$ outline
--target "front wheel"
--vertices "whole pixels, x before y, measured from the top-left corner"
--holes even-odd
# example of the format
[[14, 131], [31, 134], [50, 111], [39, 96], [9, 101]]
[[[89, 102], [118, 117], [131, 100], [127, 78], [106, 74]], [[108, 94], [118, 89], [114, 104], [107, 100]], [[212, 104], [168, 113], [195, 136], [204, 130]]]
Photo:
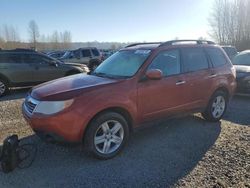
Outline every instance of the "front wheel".
[[8, 92], [8, 87], [7, 83], [3, 80], [0, 79], [0, 97], [4, 95]]
[[101, 159], [109, 159], [115, 156], [121, 151], [125, 144], [128, 139], [129, 133], [128, 124], [124, 117], [121, 115], [117, 113], [113, 112], [107, 112], [102, 114], [101, 114], [94, 119], [90, 124], [85, 135], [85, 145], [87, 149], [93, 156], [98, 158]]
[[216, 91], [218, 92], [215, 92], [210, 100], [208, 105], [205, 111], [205, 112], [202, 113], [202, 115], [205, 119], [209, 121], [216, 122], [220, 120], [226, 111], [228, 102], [227, 96], [224, 92], [220, 91]]

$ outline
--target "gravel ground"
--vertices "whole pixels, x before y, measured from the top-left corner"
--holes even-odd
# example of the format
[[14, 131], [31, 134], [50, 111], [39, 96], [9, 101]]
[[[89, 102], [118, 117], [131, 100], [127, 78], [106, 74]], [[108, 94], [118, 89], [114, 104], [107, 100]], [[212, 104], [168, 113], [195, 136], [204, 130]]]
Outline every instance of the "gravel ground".
[[16, 133], [22, 138], [22, 143], [33, 143], [37, 145], [38, 152], [35, 160], [32, 166], [26, 169], [17, 169], [13, 172], [9, 174], [4, 174], [0, 172], [0, 187], [22, 187], [26, 188], [33, 187], [133, 187], [235, 187], [250, 187], [250, 98], [235, 97], [232, 101], [227, 113], [222, 121], [218, 123], [210, 123], [206, 122], [198, 115], [193, 115], [182, 118], [165, 121], [150, 128], [132, 134], [127, 146], [120, 155], [113, 159], [105, 161], [101, 161], [88, 157], [81, 148], [80, 146], [62, 146], [43, 143], [35, 136], [22, 117], [21, 110], [22, 97], [26, 95], [21, 92], [16, 95], [9, 97], [2, 98], [0, 105], [0, 142], [9, 134]]

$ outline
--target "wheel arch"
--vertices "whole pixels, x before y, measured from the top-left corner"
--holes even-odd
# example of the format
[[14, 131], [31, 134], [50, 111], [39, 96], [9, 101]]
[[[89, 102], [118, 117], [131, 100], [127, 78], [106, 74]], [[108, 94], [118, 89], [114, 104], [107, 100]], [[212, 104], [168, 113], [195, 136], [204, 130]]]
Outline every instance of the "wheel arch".
[[213, 93], [213, 94], [219, 91], [221, 91], [225, 93], [228, 101], [230, 98], [230, 93], [228, 89], [226, 88], [228, 87], [223, 86], [219, 86]]
[[95, 114], [90, 120], [87, 124], [87, 125], [83, 133], [82, 138], [83, 143], [84, 141], [85, 135], [89, 126], [94, 119], [101, 114], [107, 112], [114, 112], [119, 114], [123, 116], [127, 122], [128, 123], [129, 131], [130, 132], [134, 131], [133, 130], [133, 123], [134, 121], [130, 113], [129, 112], [129, 111], [122, 107], [111, 107], [104, 109]]
[[11, 82], [10, 81], [6, 76], [0, 73], [0, 79], [3, 79], [6, 83], [7, 81], [7, 83], [9, 86]]

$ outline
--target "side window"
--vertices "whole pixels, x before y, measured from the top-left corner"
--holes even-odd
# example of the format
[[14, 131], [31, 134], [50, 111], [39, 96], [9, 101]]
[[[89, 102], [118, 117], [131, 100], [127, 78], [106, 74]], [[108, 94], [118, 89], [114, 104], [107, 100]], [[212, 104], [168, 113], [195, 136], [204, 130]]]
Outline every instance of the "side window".
[[148, 68], [149, 69], [160, 69], [163, 73], [164, 76], [169, 76], [173, 75], [180, 74], [180, 57], [179, 50], [171, 50], [167, 51], [164, 51], [159, 53], [154, 59]]
[[202, 48], [183, 48], [182, 50], [183, 58], [182, 56], [183, 60], [182, 59], [183, 64], [184, 72], [191, 72], [200, 70], [205, 69], [207, 69], [209, 67], [206, 55], [203, 50]]
[[0, 63], [21, 63], [21, 59], [20, 55], [16, 54], [9, 54], [8, 53], [0, 55]]
[[207, 48], [206, 51], [209, 56], [214, 67], [218, 67], [223, 65], [227, 63], [227, 61], [224, 55], [221, 51], [221, 50], [214, 48]]
[[73, 57], [74, 57], [79, 59], [80, 57], [80, 50], [76, 50], [74, 51], [73, 52]]
[[91, 57], [91, 55], [90, 50], [86, 49], [87, 50], [82, 50], [82, 56], [85, 57]]
[[36, 55], [24, 55], [23, 60], [24, 63], [37, 64], [47, 64], [49, 63], [49, 59], [46, 58], [42, 56]]
[[92, 54], [95, 56], [99, 56], [100, 55], [98, 50], [96, 49], [92, 49]]

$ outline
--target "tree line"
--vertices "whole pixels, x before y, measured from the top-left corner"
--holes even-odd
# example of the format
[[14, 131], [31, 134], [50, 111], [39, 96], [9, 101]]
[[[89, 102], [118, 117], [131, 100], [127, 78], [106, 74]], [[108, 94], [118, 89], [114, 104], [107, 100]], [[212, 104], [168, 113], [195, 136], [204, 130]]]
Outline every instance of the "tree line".
[[250, 0], [215, 0], [213, 8], [211, 14], [209, 18], [209, 23], [211, 27], [211, 31], [210, 33], [213, 39], [215, 39], [219, 44], [226, 45], [231, 45], [235, 46], [239, 51], [244, 50], [250, 48]]
[[39, 28], [37, 24], [34, 20], [31, 20], [28, 25], [28, 29], [27, 30], [29, 38], [29, 42], [23, 42], [20, 36], [17, 28], [11, 25], [6, 24], [2, 26], [0, 26], [0, 48], [4, 49], [25, 48], [30, 48], [40, 50], [54, 50], [67, 49], [71, 48], [72, 38], [71, 32], [66, 30], [62, 32], [54, 31], [52, 34], [48, 35], [40, 34]]
[[[211, 30], [208, 32], [213, 40], [222, 45], [231, 45], [235, 46], [239, 51], [247, 49], [250, 49], [250, 0], [214, 0], [214, 5], [212, 8], [211, 13], [209, 17], [209, 23]], [[70, 31], [65, 31], [61, 32], [55, 31], [49, 35], [40, 34], [38, 26], [34, 20], [31, 20], [28, 25], [29, 42], [22, 42], [17, 28], [13, 26], [7, 25], [0, 26], [0, 48], [6, 49], [19, 48], [34, 48], [40, 50], [64, 49], [68, 49], [72, 47], [72, 36]], [[113, 43], [112, 48], [116, 48]]]

